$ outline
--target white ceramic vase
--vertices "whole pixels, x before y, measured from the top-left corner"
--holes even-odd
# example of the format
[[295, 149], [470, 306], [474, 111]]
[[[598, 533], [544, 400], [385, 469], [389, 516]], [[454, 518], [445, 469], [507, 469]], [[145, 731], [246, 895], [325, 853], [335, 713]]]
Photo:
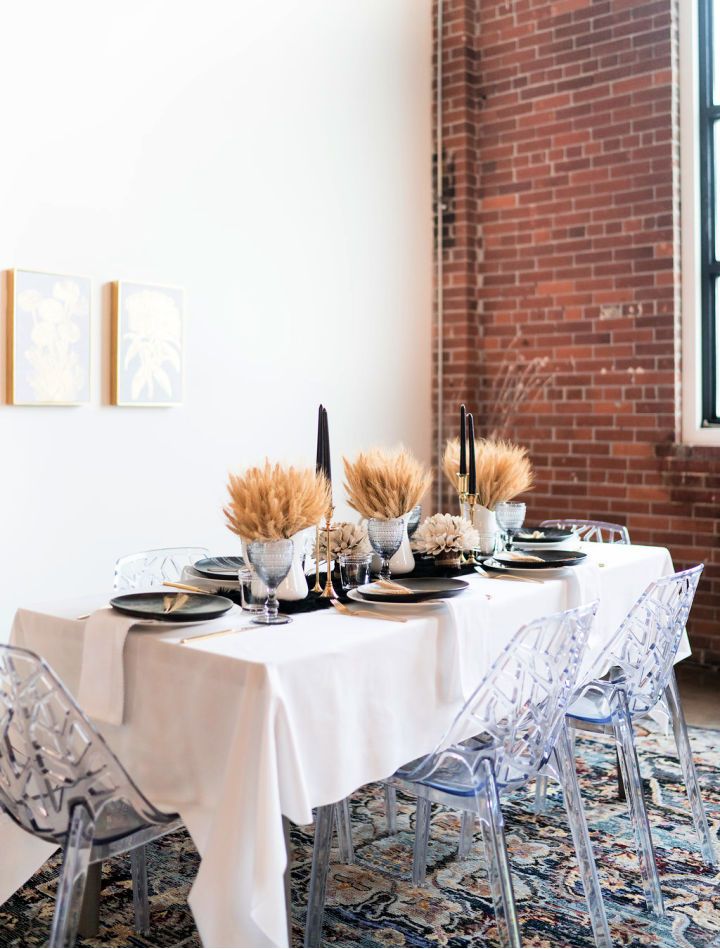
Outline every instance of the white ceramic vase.
[[303, 567], [303, 557], [305, 549], [305, 542], [308, 531], [307, 529], [297, 533], [291, 538], [293, 542], [293, 553], [292, 564], [289, 572], [278, 588], [277, 595], [279, 600], [294, 601], [303, 599], [308, 595], [309, 589]]
[[[498, 529], [496, 516], [495, 512], [481, 505], [476, 504], [474, 509], [473, 526], [482, 534], [496, 533]], [[470, 513], [470, 506], [466, 501], [461, 506], [461, 516], [467, 520], [471, 520]]]
[[404, 575], [412, 572], [415, 566], [415, 561], [408, 534], [408, 525], [412, 510], [403, 516], [403, 539], [400, 547], [390, 560], [390, 569], [392, 575]]

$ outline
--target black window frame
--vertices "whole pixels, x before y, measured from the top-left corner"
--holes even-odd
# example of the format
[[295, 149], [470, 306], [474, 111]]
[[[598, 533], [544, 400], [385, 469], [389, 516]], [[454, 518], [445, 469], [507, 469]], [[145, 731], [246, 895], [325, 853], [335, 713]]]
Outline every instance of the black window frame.
[[720, 259], [715, 251], [718, 241], [716, 214], [716, 190], [718, 186], [716, 179], [715, 126], [720, 130], [720, 103], [714, 103], [713, 0], [698, 0], [699, 124], [700, 178], [701, 326], [701, 389], [702, 427], [720, 426], [717, 410], [717, 384], [718, 376], [717, 353], [718, 296], [720, 275]]

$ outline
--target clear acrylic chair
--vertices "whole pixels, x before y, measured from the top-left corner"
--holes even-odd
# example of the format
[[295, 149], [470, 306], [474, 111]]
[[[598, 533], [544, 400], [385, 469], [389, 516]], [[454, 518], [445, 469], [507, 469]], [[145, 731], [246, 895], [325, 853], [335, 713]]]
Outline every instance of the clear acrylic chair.
[[568, 710], [567, 723], [572, 732], [583, 731], [611, 735], [615, 740], [639, 857], [644, 893], [649, 909], [659, 916], [665, 913], [647, 811], [643, 795], [638, 757], [634, 741], [634, 723], [657, 707], [663, 708], [671, 722], [693, 821], [704, 859], [711, 865], [716, 865], [716, 855], [703, 804], [674, 670], [674, 663], [703, 567], [699, 566], [654, 581], [640, 597], [590, 671]]
[[[419, 885], [425, 878], [431, 802], [465, 811], [470, 818], [463, 821], [464, 846], [467, 851], [475, 818], [479, 819], [498, 927], [503, 945], [521, 945], [499, 796], [499, 792], [525, 784], [544, 768], [564, 784], [566, 807], [596, 941], [601, 946], [611, 945], [603, 902], [564, 718], [575, 683], [597, 603], [533, 621], [517, 632], [465, 705], [433, 753], [400, 769], [391, 780], [395, 785], [412, 790], [418, 797], [412, 883]], [[305, 946], [320, 945], [328, 869], [333, 806], [318, 808], [305, 937]]]
[[583, 541], [606, 543], [631, 544], [630, 537], [627, 527], [609, 522], [579, 519], [575, 518], [568, 518], [564, 519], [553, 519], [542, 521], [539, 527], [554, 527], [570, 529], [576, 531], [579, 537]]
[[149, 550], [128, 555], [117, 560], [115, 566], [113, 588], [115, 592], [127, 592], [135, 590], [142, 590], [161, 585], [167, 580], [178, 581], [185, 567], [191, 566], [199, 560], [209, 556], [209, 551], [202, 547], [179, 547]]
[[150, 929], [144, 845], [183, 826], [177, 815], [161, 812], [143, 795], [62, 684], [43, 660], [25, 649], [4, 645], [0, 647], [0, 806], [23, 830], [64, 849], [64, 859], [57, 892], [49, 946], [74, 945], [89, 866], [122, 853], [131, 852], [135, 924], [140, 933]]

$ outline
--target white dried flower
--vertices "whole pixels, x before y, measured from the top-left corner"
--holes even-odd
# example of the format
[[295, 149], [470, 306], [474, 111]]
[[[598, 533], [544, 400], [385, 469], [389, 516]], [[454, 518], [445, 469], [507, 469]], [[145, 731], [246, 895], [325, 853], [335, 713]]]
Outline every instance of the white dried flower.
[[369, 553], [371, 549], [368, 540], [366, 526], [349, 522], [339, 522], [332, 525], [331, 532], [331, 558], [336, 558], [343, 554], [358, 554]]
[[425, 519], [416, 532], [413, 538], [413, 547], [420, 552], [435, 556], [450, 552], [460, 552], [478, 547], [479, 541], [479, 536], [478, 532], [467, 519], [461, 517], [448, 514], [437, 513]]

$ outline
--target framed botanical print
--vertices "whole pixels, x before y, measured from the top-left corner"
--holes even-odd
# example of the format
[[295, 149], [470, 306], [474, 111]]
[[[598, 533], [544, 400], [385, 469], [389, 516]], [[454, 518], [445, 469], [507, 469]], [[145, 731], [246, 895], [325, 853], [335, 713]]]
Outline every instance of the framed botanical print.
[[153, 407], [174, 406], [182, 404], [184, 365], [184, 292], [179, 288], [118, 281], [112, 284], [112, 313], [111, 400], [113, 404], [121, 406]]
[[7, 272], [7, 401], [14, 405], [58, 406], [84, 404], [90, 399], [91, 325], [91, 282], [90, 278], [35, 271], [16, 269]]

